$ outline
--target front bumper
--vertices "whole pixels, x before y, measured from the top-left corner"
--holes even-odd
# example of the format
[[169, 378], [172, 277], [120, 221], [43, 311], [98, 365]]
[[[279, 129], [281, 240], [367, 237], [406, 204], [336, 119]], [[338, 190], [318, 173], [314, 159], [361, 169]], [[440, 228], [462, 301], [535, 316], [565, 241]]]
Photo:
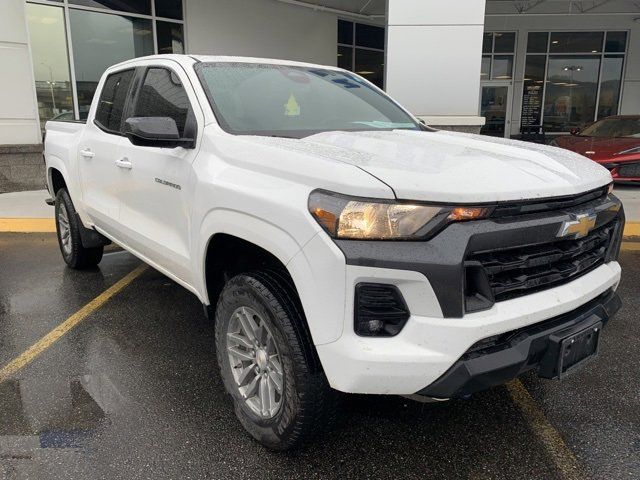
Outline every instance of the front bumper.
[[[422, 275], [416, 272], [354, 266], [347, 267], [347, 284], [349, 289], [361, 282], [374, 281], [396, 284], [401, 291], [411, 311], [411, 316], [403, 330], [393, 338], [360, 337], [352, 329], [352, 317], [349, 316], [341, 337], [337, 341], [315, 346], [325, 373], [332, 387], [343, 392], [354, 393], [407, 395], [425, 391], [425, 387], [435, 382], [454, 366], [473, 345], [488, 337], [518, 330], [572, 312], [618, 286], [621, 272], [619, 264], [614, 261], [603, 265], [567, 284], [518, 298], [497, 303], [489, 310], [467, 314], [461, 318], [444, 318], [438, 306], [434, 291]], [[346, 298], [345, 312], [353, 312], [353, 299]]]
[[478, 342], [467, 351], [444, 375], [417, 394], [438, 398], [448, 398], [464, 396], [504, 383], [527, 371], [535, 369], [542, 378], [555, 378], [559, 376], [554, 363], [557, 358], [557, 350], [554, 341], [555, 334], [572, 330], [577, 331], [600, 321], [604, 327], [608, 321], [620, 308], [622, 302], [614, 291], [610, 290], [583, 306], [571, 312], [546, 321]]

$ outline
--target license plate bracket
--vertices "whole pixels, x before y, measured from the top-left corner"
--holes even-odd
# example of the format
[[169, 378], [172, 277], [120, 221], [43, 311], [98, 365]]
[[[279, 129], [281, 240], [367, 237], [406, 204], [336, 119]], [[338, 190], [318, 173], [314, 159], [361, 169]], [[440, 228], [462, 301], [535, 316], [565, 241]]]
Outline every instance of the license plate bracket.
[[561, 379], [582, 366], [588, 361], [596, 357], [598, 353], [600, 334], [603, 326], [602, 322], [598, 322], [575, 333], [568, 335], [560, 340], [560, 347], [558, 352], [557, 365], [557, 376]]

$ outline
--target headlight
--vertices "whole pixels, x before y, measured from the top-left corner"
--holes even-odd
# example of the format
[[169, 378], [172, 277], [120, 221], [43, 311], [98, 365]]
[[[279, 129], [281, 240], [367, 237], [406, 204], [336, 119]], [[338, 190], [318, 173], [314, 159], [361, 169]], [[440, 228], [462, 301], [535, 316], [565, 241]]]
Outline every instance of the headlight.
[[549, 146], [551, 146], [558, 147], [558, 143], [557, 143], [556, 139], [554, 139], [549, 142]]
[[309, 200], [309, 211], [316, 220], [332, 237], [342, 239], [381, 240], [401, 240], [422, 239], [434, 234], [450, 222], [484, 218], [490, 213], [490, 209], [485, 207], [455, 207], [428, 205], [415, 203], [380, 200], [372, 200], [347, 196], [325, 191], [318, 190], [311, 193]]

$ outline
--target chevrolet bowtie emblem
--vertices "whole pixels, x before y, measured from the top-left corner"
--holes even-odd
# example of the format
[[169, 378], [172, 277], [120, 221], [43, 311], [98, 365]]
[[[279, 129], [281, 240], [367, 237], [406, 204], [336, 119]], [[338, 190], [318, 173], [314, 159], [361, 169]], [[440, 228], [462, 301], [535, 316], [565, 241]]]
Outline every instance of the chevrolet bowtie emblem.
[[584, 237], [595, 227], [597, 216], [595, 213], [585, 213], [576, 215], [576, 219], [571, 221], [565, 221], [558, 232], [558, 237], [565, 237], [570, 236], [574, 238], [580, 238]]

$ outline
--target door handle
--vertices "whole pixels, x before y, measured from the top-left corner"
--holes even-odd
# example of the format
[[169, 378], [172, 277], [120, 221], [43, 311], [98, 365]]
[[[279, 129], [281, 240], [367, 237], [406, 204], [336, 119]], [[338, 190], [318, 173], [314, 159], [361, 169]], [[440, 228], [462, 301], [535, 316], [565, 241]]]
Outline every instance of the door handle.
[[96, 154], [89, 149], [84, 149], [79, 151], [80, 155], [85, 158], [93, 158], [95, 155]]
[[132, 167], [132, 163], [125, 157], [122, 158], [117, 160], [116, 159], [115, 164], [120, 168], [127, 169], [131, 169]]

